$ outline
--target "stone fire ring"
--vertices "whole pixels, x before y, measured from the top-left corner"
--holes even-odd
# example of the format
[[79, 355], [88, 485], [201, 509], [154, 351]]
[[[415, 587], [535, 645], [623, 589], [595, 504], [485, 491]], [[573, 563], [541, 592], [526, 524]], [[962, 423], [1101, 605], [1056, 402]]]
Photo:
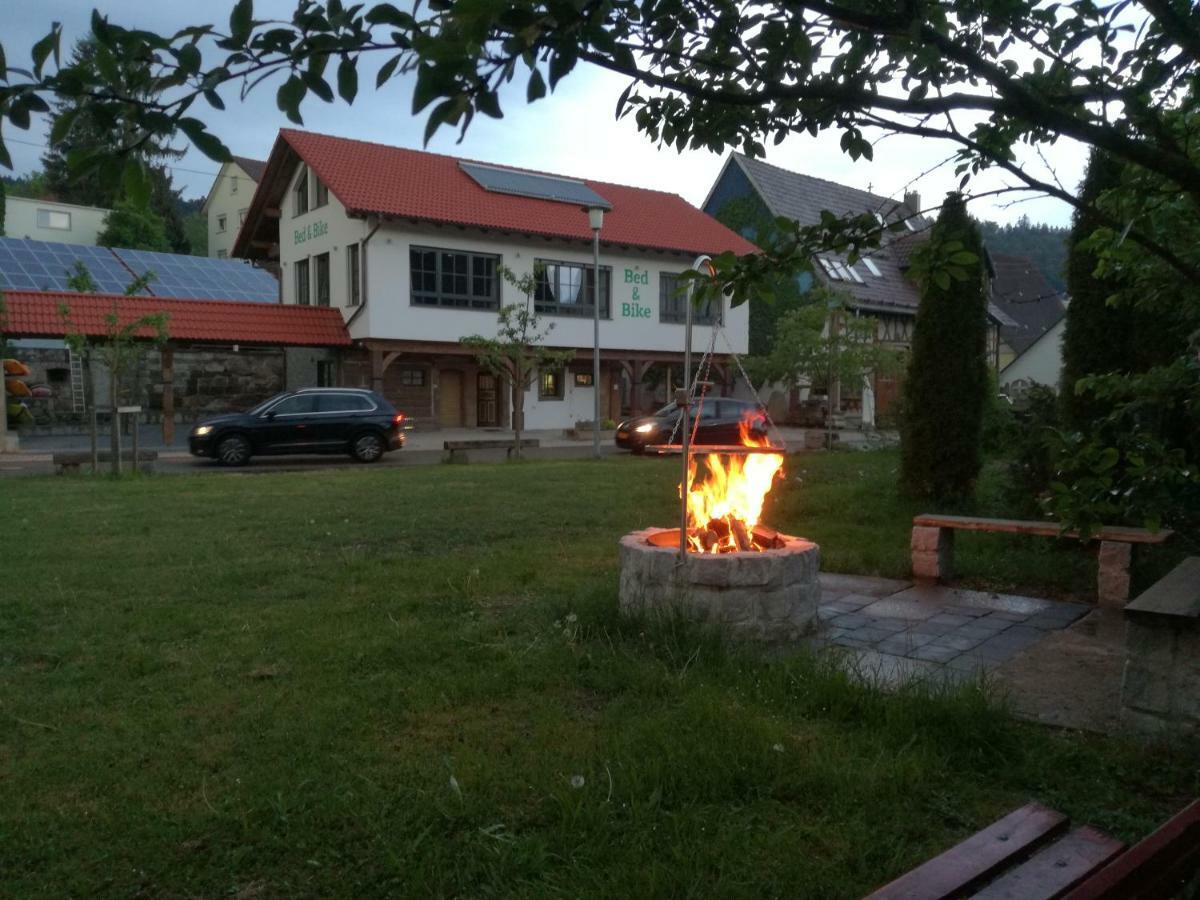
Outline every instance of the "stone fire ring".
[[771, 641], [793, 640], [815, 631], [820, 588], [818, 581], [820, 546], [801, 538], [779, 534], [783, 546], [765, 551], [718, 554], [686, 554], [684, 565], [678, 565], [678, 529], [651, 528], [626, 535], [620, 541], [620, 607], [623, 612], [649, 615], [678, 614], [690, 619], [715, 624], [735, 637]]

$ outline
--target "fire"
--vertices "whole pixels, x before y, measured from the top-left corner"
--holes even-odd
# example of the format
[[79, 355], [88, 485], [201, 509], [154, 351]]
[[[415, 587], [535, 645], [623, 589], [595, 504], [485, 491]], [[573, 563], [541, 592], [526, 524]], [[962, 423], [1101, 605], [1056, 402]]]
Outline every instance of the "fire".
[[[697, 463], [693, 460], [688, 473], [688, 543], [690, 552], [719, 553], [768, 549], [775, 540], [773, 531], [758, 524], [765, 498], [782, 469], [783, 453], [759, 453], [728, 455], [713, 453], [705, 454], [706, 478], [697, 481]], [[761, 414], [749, 414], [739, 423], [740, 444], [745, 447], [773, 447], [766, 435], [756, 436], [753, 431], [765, 421]]]

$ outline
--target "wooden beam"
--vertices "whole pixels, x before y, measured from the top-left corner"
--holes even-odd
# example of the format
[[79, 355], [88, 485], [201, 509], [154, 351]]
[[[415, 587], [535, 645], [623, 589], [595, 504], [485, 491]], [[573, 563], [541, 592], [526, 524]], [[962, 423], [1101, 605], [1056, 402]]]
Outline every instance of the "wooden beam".
[[162, 439], [165, 446], [170, 447], [174, 438], [174, 347], [168, 344], [162, 348], [161, 355], [162, 403], [161, 416]]
[[269, 218], [277, 219], [281, 218], [281, 209], [277, 207], [265, 207], [262, 213], [264, 217]]

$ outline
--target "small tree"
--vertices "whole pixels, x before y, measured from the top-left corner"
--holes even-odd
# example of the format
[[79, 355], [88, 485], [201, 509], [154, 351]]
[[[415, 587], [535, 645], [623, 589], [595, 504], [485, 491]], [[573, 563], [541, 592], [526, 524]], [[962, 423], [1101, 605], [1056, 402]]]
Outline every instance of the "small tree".
[[499, 266], [499, 275], [525, 296], [525, 304], [503, 305], [498, 314], [497, 336], [492, 339], [477, 335], [462, 338], [460, 343], [474, 350], [481, 367], [498, 378], [507, 379], [511, 387], [515, 456], [520, 459], [525, 391], [531, 386], [534, 373], [538, 371], [560, 369], [574, 357], [574, 351], [553, 351], [542, 345], [554, 327], [552, 323], [542, 328], [532, 303], [540, 270], [518, 277], [506, 267]]
[[121, 201], [105, 220], [105, 227], [97, 239], [99, 246], [167, 252], [172, 252], [172, 247], [168, 240], [164, 220], [150, 207], [140, 207], [130, 201]]
[[968, 214], [961, 194], [948, 195], [926, 245], [914, 257], [914, 270], [923, 289], [912, 340], [912, 351], [904, 392], [904, 413], [902, 427], [902, 481], [909, 494], [937, 500], [955, 500], [970, 496], [982, 465], [982, 424], [988, 389], [987, 342], [987, 296], [980, 233]]

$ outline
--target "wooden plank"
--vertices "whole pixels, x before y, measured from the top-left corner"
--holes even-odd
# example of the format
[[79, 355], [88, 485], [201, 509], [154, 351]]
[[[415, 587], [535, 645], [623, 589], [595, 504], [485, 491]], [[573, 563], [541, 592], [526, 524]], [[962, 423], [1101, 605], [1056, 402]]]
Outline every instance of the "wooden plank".
[[1200, 800], [1196, 800], [1150, 835], [1117, 858], [1066, 895], [1065, 900], [1147, 900], [1175, 896], [1188, 881], [1200, 872]]
[[1125, 607], [1129, 611], [1195, 618], [1200, 618], [1200, 557], [1188, 557], [1163, 578], [1158, 581]]
[[[960, 530], [1025, 534], [1039, 536], [1078, 538], [1078, 532], [1063, 530], [1061, 525], [1051, 522], [948, 515], [922, 514], [913, 518], [913, 525], [942, 527]], [[1121, 526], [1105, 526], [1091, 535], [1091, 539], [1128, 543], [1159, 544], [1166, 542], [1175, 533], [1169, 529], [1161, 529], [1155, 532], [1140, 528]]]
[[866, 900], [942, 900], [959, 896], [985, 882], [1019, 858], [1065, 831], [1068, 817], [1033, 802], [1016, 810], [947, 851], [921, 865], [870, 895]]
[[1072, 832], [1056, 842], [1038, 851], [1029, 860], [1006, 872], [973, 896], [975, 900], [1050, 900], [1061, 897], [1064, 893], [1116, 857], [1125, 848], [1122, 842], [1093, 828], [1085, 826]]

